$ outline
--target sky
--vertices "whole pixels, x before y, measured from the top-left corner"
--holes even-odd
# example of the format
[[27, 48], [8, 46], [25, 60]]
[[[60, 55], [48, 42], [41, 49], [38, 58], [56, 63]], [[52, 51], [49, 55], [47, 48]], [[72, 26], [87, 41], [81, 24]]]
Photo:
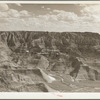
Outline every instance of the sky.
[[66, 32], [95, 32], [100, 33], [100, 4], [25, 4], [15, 3], [13, 4], [0, 4], [0, 31], [41, 31]]

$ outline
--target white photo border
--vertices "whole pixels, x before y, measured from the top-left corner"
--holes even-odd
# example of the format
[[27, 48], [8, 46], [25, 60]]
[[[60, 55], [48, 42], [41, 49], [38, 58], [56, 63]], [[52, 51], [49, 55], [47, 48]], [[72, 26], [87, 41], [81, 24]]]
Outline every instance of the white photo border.
[[[78, 93], [80, 92], [74, 92], [70, 93], [72, 92], [60, 93], [52, 93], [54, 92], [46, 93], [41, 93], [37, 92], [39, 93], [33, 92], [1, 92], [0, 95], [0, 99], [100, 99], [100, 94], [98, 91], [97, 93], [95, 92], [90, 93], [84, 92]], [[100, 1], [0, 1], [0, 3], [13, 3], [11, 4], [15, 3], [19, 3], [30, 4], [100, 4]]]

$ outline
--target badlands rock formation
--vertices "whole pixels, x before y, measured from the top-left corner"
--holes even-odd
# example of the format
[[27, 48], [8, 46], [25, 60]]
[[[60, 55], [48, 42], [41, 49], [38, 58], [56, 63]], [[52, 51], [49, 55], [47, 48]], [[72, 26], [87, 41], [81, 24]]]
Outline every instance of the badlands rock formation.
[[73, 92], [77, 91], [81, 92], [87, 92], [100, 91], [100, 87], [99, 83], [100, 79], [100, 36], [98, 33], [84, 32], [61, 32], [63, 33], [55, 32], [46, 32], [24, 31], [1, 31], [0, 34], [0, 91], [3, 92], [13, 92], [11, 91], [20, 92], [69, 92]]

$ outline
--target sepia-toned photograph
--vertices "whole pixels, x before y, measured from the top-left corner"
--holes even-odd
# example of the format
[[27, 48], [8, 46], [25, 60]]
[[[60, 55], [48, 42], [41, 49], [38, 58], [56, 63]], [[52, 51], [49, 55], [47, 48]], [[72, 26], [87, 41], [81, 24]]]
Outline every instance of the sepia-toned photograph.
[[[46, 93], [50, 92], [69, 93], [73, 93], [80, 92], [78, 93], [89, 92], [89, 93], [96, 92], [100, 93], [100, 4], [85, 4], [81, 3], [75, 4], [48, 4], [16, 3], [0, 3], [0, 92], [27, 92]], [[62, 95], [57, 95], [60, 96]]]

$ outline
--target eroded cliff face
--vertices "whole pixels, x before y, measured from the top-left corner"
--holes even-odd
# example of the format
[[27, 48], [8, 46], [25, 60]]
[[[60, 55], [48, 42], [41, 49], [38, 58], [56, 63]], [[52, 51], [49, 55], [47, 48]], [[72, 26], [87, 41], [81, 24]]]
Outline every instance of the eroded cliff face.
[[[12, 32], [14, 31], [10, 32], [0, 32], [0, 91], [17, 91], [22, 92], [29, 91], [42, 92], [63, 91], [74, 91], [75, 87], [74, 88], [72, 84], [77, 84], [77, 82], [86, 81], [96, 82], [100, 80], [100, 67], [99, 69], [100, 63], [100, 35], [97, 33], [92, 33], [86, 32], [82, 33], [76, 32], [65, 32], [61, 33], [51, 32], [44, 32], [20, 31]], [[55, 86], [58, 82], [61, 88], [60, 89], [56, 86]]]

